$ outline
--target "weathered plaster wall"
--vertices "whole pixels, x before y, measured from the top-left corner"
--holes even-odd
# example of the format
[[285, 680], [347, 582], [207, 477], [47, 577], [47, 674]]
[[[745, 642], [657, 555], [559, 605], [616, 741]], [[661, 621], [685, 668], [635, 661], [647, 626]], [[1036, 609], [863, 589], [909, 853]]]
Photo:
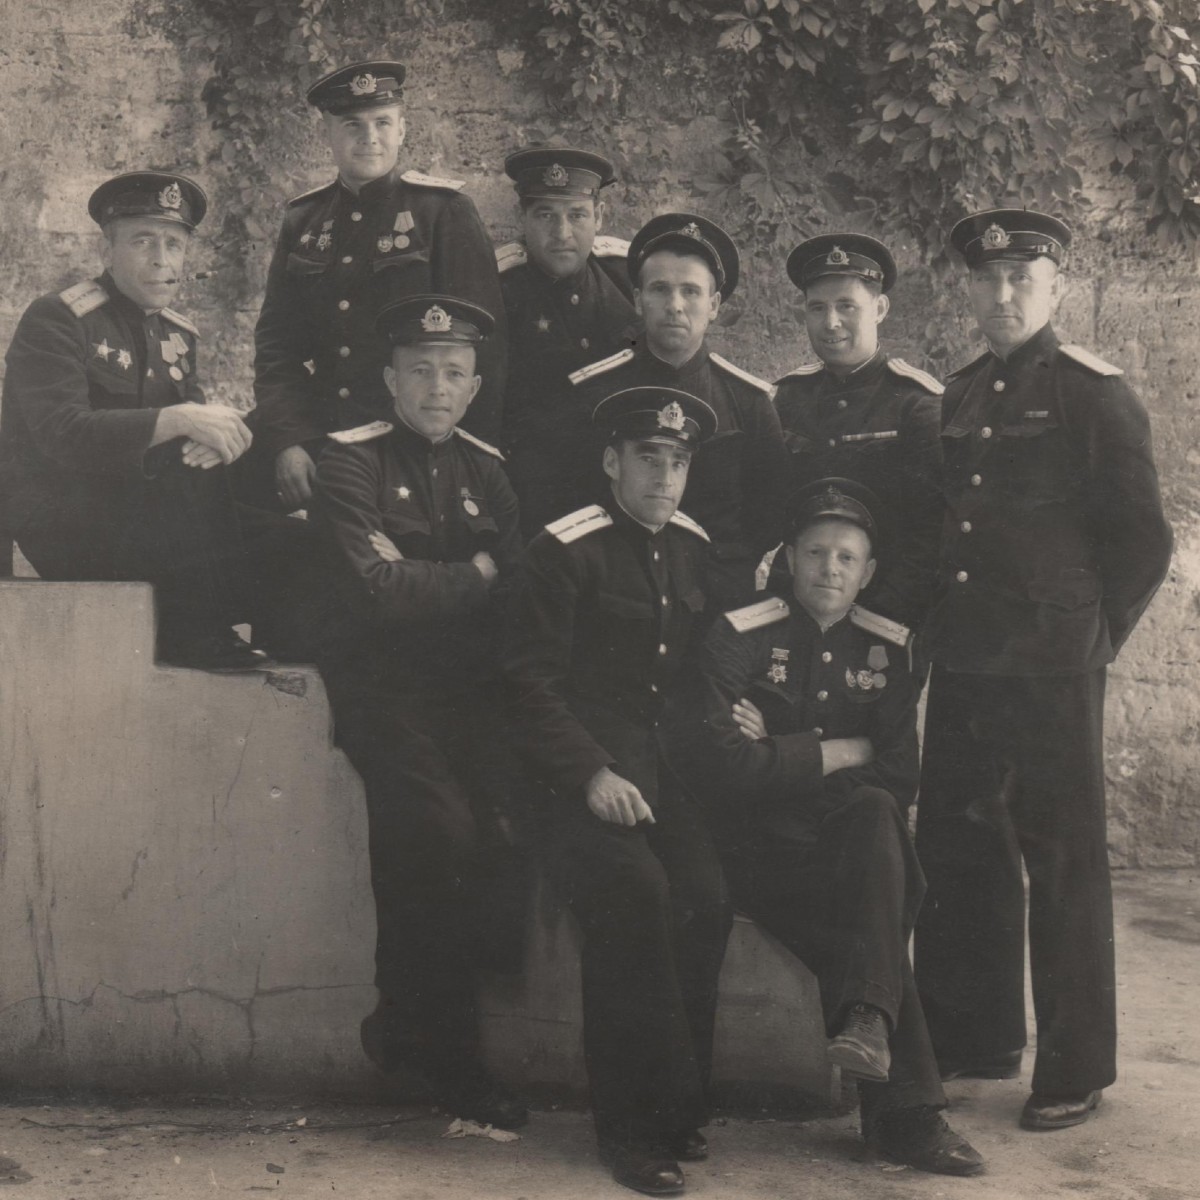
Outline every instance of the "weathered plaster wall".
[[[1097, 219], [1078, 230], [1081, 247], [1072, 264], [1073, 287], [1058, 322], [1063, 332], [1123, 366], [1151, 412], [1168, 509], [1177, 529], [1178, 550], [1171, 576], [1112, 672], [1108, 715], [1113, 861], [1144, 865], [1195, 863], [1200, 855], [1200, 698], [1195, 687], [1200, 607], [1200, 540], [1197, 414], [1200, 407], [1200, 288], [1191, 258], [1153, 245], [1134, 230], [1135, 218], [1111, 218], [1111, 198], [1096, 181]], [[0, 96], [7, 118], [0, 130], [0, 250], [7, 269], [0, 305], [0, 340], [6, 343], [20, 311], [35, 295], [93, 272], [95, 236], [83, 211], [87, 194], [106, 174], [143, 165], [176, 165], [207, 183], [219, 205], [226, 183], [199, 98], [202, 67], [185, 61], [164, 31], [167, 16], [186, 20], [187, 6], [155, 0], [65, 0], [52, 6], [0, 0]], [[437, 31], [397, 28], [388, 48], [409, 63], [409, 159], [420, 168], [463, 178], [497, 239], [512, 235], [511, 191], [498, 166], [508, 147], [557, 129], [525, 67], [523, 47], [498, 42], [485, 22], [445, 22]], [[637, 97], [609, 132], [608, 148], [623, 162], [622, 182], [610, 191], [611, 231], [628, 235], [651, 213], [684, 206], [713, 211], [691, 185], [711, 173], [715, 126], [681, 81], [660, 78], [648, 61]], [[277, 216], [266, 211], [262, 236], [238, 248], [247, 274], [190, 285], [180, 302], [204, 328], [206, 372], [212, 392], [239, 403], [250, 396], [250, 338]], [[745, 367], [771, 378], [809, 356], [780, 260], [757, 259], [744, 265], [744, 281], [716, 338], [722, 350]], [[904, 245], [897, 253], [905, 272], [885, 331], [891, 347], [919, 365], [947, 368], [975, 354], [958, 277], [935, 275]], [[287, 80], [264, 79], [264, 96], [281, 98], [276, 177], [299, 192], [329, 177], [326, 155]], [[788, 166], [795, 173], [856, 169], [852, 142], [833, 126], [812, 132], [818, 155], [796, 146]], [[200, 266], [217, 256], [218, 216], [203, 227], [193, 258]]]

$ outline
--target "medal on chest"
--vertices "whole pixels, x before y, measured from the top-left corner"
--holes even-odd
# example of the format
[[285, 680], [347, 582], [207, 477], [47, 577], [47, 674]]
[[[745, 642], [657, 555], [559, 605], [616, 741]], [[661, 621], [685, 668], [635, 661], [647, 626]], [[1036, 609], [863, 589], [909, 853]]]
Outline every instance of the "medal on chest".
[[475, 517], [479, 516], [481, 511], [479, 505], [475, 499], [471, 497], [468, 488], [462, 488], [460, 492], [463, 510], [468, 516]]
[[399, 486], [394, 489], [395, 495], [398, 500], [408, 500], [411, 496], [411, 491], [409, 487], [405, 486]]
[[787, 681], [787, 663], [791, 652], [785, 648], [772, 647], [772, 661], [767, 671], [769, 681], [778, 685]]
[[886, 676], [880, 671], [873, 671], [869, 669], [861, 669], [854, 672], [848, 667], [845, 672], [846, 685], [852, 690], [860, 690], [867, 691], [883, 689], [887, 683]]

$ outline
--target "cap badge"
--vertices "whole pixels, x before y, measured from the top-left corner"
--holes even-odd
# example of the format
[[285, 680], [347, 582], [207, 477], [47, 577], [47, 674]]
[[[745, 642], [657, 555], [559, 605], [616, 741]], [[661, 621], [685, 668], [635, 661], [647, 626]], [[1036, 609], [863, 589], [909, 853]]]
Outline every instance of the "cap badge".
[[695, 222], [689, 222], [678, 231], [681, 234], [701, 241], [703, 237], [702, 232], [699, 227]]
[[684, 430], [686, 418], [683, 409], [677, 401], [673, 401], [658, 412], [657, 420], [658, 427], [679, 432]]
[[542, 176], [543, 183], [547, 186], [554, 187], [565, 187], [569, 181], [569, 175], [566, 169], [559, 163], [555, 162], [546, 168]]
[[452, 325], [451, 318], [447, 312], [438, 305], [433, 305], [425, 314], [421, 321], [422, 329], [428, 333], [441, 333], [450, 332]]
[[164, 209], [179, 210], [183, 202], [182, 192], [178, 184], [173, 182], [160, 191], [157, 198], [159, 206]]
[[1011, 239], [1008, 232], [994, 222], [984, 232], [981, 239], [985, 247], [989, 249], [1005, 249], [1011, 245]]
[[850, 261], [848, 254], [839, 246], [834, 245], [830, 251], [826, 259], [826, 265], [837, 266], [844, 266], [849, 265]]
[[375, 94], [378, 87], [378, 81], [372, 73], [363, 73], [352, 78], [349, 82], [349, 88], [352, 95], [359, 96]]

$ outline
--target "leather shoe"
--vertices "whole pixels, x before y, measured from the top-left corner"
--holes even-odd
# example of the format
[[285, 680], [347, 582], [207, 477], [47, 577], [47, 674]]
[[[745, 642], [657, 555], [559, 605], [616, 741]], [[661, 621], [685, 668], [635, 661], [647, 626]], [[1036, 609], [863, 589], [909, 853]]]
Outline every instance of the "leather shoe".
[[888, 1042], [888, 1027], [886, 1015], [877, 1008], [863, 1003], [852, 1007], [840, 1032], [827, 1045], [828, 1060], [846, 1073], [862, 1079], [879, 1082], [888, 1082], [891, 1058]]
[[232, 628], [203, 633], [191, 633], [181, 636], [159, 638], [158, 657], [162, 664], [216, 672], [234, 672], [247, 671], [274, 665], [273, 660], [263, 651], [240, 638]]
[[687, 1162], [697, 1162], [707, 1159], [709, 1151], [706, 1137], [697, 1129], [691, 1129], [669, 1136], [664, 1143], [665, 1149], [676, 1160]]
[[1101, 1102], [1102, 1090], [1097, 1089], [1075, 1097], [1055, 1097], [1032, 1093], [1024, 1105], [1019, 1122], [1022, 1128], [1032, 1130], [1056, 1130], [1084, 1123]]
[[864, 1136], [870, 1149], [894, 1162], [932, 1173], [959, 1176], [975, 1175], [984, 1170], [984, 1160], [967, 1140], [950, 1128], [938, 1109], [928, 1106], [879, 1111], [870, 1122], [864, 1121]]
[[667, 1157], [665, 1151], [642, 1146], [627, 1147], [601, 1144], [600, 1159], [611, 1168], [612, 1177], [618, 1184], [641, 1193], [654, 1196], [674, 1195], [683, 1192], [685, 1185], [684, 1175], [677, 1162]]
[[959, 1078], [974, 1078], [994, 1080], [1004, 1080], [1018, 1077], [1021, 1070], [1023, 1051], [1019, 1049], [1014, 1051], [968, 1062], [957, 1063], [952, 1061], [939, 1064], [940, 1077], [943, 1082]]

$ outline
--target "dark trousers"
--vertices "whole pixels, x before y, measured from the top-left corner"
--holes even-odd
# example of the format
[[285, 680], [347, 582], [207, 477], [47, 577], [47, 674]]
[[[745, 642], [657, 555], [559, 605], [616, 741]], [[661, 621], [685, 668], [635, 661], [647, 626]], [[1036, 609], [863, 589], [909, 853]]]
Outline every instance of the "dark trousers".
[[363, 1048], [386, 1071], [406, 1064], [429, 1076], [431, 1082], [455, 1086], [469, 1081], [478, 1070], [479, 1036], [475, 997], [477, 968], [512, 969], [519, 959], [526, 873], [506, 827], [503, 803], [511, 777], [495, 733], [495, 721], [480, 693], [439, 694], [433, 687], [407, 696], [345, 695], [335, 682], [331, 688], [338, 742], [363, 778], [367, 805], [371, 875], [377, 916], [376, 984], [381, 997], [373, 1040]]
[[597, 1134], [601, 1141], [622, 1146], [654, 1144], [667, 1135], [707, 1124], [718, 976], [733, 918], [718, 860], [703, 819], [688, 799], [663, 792], [654, 805], [657, 824], [630, 828], [605, 822], [590, 813], [581, 796], [565, 802], [579, 805], [568, 813], [557, 814], [548, 847], [551, 876], [565, 894], [583, 933], [582, 976], [585, 1054]]
[[1029, 876], [1029, 946], [1038, 1042], [1032, 1089], [1047, 1095], [1072, 1095], [1107, 1086], [1115, 1079], [1116, 1025], [1112, 909], [1105, 826], [1102, 730], [1105, 670], [1071, 676], [1028, 678], [958, 674], [934, 667], [930, 689], [916, 843], [929, 888], [914, 940], [916, 975], [938, 1057], [944, 1063], [968, 1063], [1020, 1049], [1026, 1040], [1023, 986], [1025, 914], [1022, 862]]
[[863, 1112], [946, 1103], [908, 956], [908, 942], [925, 885], [902, 814], [890, 794], [875, 787], [858, 787], [837, 806], [807, 820], [802, 808], [795, 813], [793, 836], [785, 828], [740, 842], [722, 857], [735, 906], [780, 940], [818, 977], [827, 1032], [832, 1036], [840, 1029], [851, 1006], [864, 1002], [883, 1010], [891, 1025], [892, 1064], [888, 1083], [859, 1081]]

